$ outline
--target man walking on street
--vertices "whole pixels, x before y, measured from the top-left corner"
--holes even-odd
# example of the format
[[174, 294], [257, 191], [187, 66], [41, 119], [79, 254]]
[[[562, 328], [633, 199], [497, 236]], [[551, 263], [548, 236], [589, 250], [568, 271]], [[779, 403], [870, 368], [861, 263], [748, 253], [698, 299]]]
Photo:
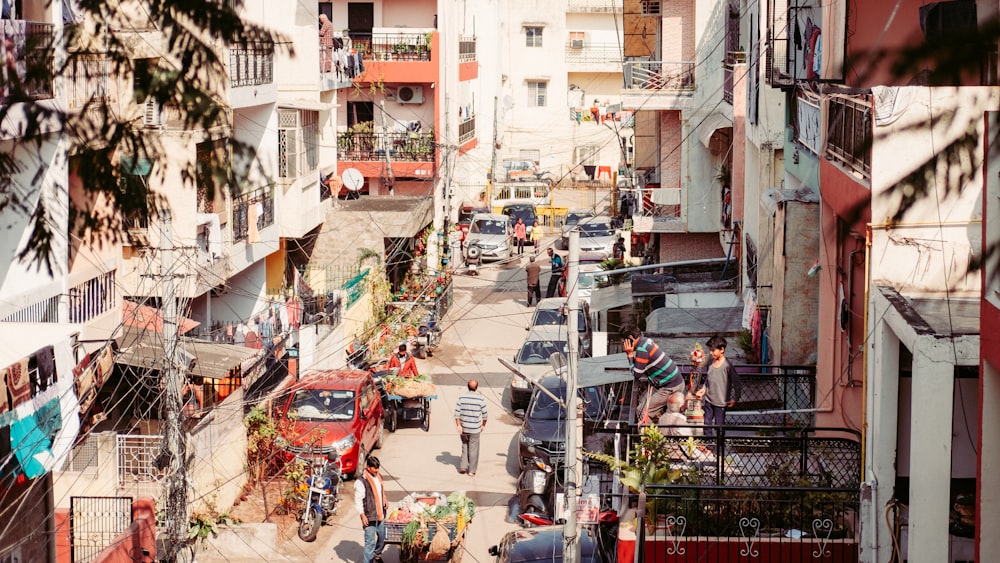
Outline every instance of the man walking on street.
[[636, 421], [640, 424], [656, 423], [666, 407], [672, 394], [683, 390], [684, 380], [677, 366], [667, 354], [663, 352], [653, 340], [642, 335], [638, 327], [631, 323], [622, 326], [623, 347], [628, 359], [633, 375], [638, 382], [644, 382], [648, 384], [647, 390], [644, 392], [637, 408]]
[[540, 283], [540, 266], [536, 261], [535, 255], [529, 255], [529, 262], [525, 268], [527, 276], [527, 304], [530, 308], [534, 297], [536, 303], [541, 300]]
[[475, 379], [470, 379], [467, 384], [468, 391], [461, 396], [456, 403], [455, 412], [456, 425], [461, 436], [462, 447], [459, 468], [459, 473], [467, 473], [473, 477], [476, 473], [478, 464], [480, 436], [486, 424], [487, 418], [487, 409], [485, 397], [477, 391], [479, 382]]
[[383, 480], [379, 474], [380, 461], [376, 456], [367, 457], [365, 473], [355, 483], [355, 507], [360, 514], [364, 537], [363, 563], [383, 563], [381, 556], [385, 546], [386, 532], [384, 521], [388, 515], [388, 504]]
[[546, 297], [555, 297], [559, 280], [562, 276], [564, 265], [562, 258], [550, 247], [547, 251], [550, 259], [551, 269], [551, 273], [548, 284]]

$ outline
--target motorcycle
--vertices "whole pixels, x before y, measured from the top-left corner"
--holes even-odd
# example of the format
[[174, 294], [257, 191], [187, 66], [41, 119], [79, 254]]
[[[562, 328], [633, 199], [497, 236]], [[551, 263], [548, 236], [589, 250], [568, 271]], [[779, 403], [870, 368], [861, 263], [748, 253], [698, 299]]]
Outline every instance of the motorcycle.
[[346, 352], [346, 360], [349, 367], [361, 370], [369, 370], [370, 366], [370, 350], [367, 345], [357, 340], [355, 340], [348, 348]]
[[320, 527], [325, 524], [327, 519], [336, 512], [340, 501], [340, 495], [343, 479], [338, 463], [339, 456], [335, 451], [327, 455], [313, 460], [309, 464], [308, 475], [298, 489], [302, 506], [299, 516], [298, 536], [304, 541], [309, 542], [315, 541]]
[[427, 357], [431, 357], [439, 345], [441, 336], [441, 328], [437, 326], [436, 315], [432, 310], [425, 322], [418, 327], [416, 336], [413, 345], [413, 355], [419, 359], [424, 359]]
[[466, 250], [466, 262], [468, 271], [470, 275], [478, 276], [478, 271], [482, 261], [482, 250], [477, 242], [472, 242]]
[[517, 490], [521, 524], [526, 527], [542, 526], [555, 523], [555, 502], [556, 496], [561, 490], [561, 482], [555, 468], [536, 456], [526, 464], [518, 479]]

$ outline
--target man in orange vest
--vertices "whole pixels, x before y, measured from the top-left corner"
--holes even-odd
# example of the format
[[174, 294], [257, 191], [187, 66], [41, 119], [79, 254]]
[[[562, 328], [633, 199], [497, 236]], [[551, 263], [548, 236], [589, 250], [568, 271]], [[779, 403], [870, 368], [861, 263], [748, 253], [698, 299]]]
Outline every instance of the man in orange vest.
[[397, 352], [390, 357], [388, 364], [389, 369], [398, 369], [398, 377], [413, 378], [419, 375], [414, 357], [408, 352], [406, 343], [400, 343]]
[[385, 520], [388, 515], [388, 504], [383, 480], [379, 474], [380, 462], [377, 457], [371, 456], [366, 459], [366, 468], [362, 477], [355, 481], [355, 506], [360, 515], [364, 536], [364, 542], [363, 563], [383, 563], [381, 555], [384, 549], [386, 537]]

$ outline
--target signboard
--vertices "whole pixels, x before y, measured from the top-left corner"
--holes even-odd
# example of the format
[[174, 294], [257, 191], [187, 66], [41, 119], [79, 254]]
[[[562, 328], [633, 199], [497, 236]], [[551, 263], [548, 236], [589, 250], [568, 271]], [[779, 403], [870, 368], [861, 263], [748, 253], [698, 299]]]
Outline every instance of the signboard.
[[[576, 520], [578, 524], [595, 524], [599, 522], [600, 502], [600, 498], [598, 494], [582, 494], [577, 500]], [[556, 498], [556, 520], [564, 520], [566, 516], [566, 501], [565, 494], [560, 492]]]

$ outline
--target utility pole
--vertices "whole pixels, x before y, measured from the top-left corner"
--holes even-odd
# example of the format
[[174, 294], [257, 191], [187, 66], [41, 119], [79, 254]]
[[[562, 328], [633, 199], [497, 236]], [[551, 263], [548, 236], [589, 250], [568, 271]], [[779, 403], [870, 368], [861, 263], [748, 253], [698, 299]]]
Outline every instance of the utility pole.
[[394, 176], [392, 168], [392, 163], [390, 154], [390, 150], [394, 145], [388, 137], [387, 126], [387, 114], [385, 108], [385, 102], [384, 99], [380, 101], [381, 119], [382, 145], [386, 163], [386, 185], [391, 195], [394, 187]]
[[496, 171], [497, 161], [498, 127], [499, 97], [495, 96], [494, 101], [493, 132], [493, 141], [491, 149], [491, 162], [487, 179], [486, 200], [486, 204], [492, 214], [492, 194]]
[[164, 209], [159, 212], [160, 236], [159, 247], [162, 279], [161, 312], [163, 319], [163, 338], [164, 348], [162, 377], [165, 387], [165, 413], [164, 442], [167, 466], [166, 494], [167, 538], [165, 560], [175, 562], [188, 533], [186, 458], [186, 440], [180, 423], [183, 381], [186, 375], [186, 366], [181, 371], [177, 358], [178, 337], [177, 318], [177, 305], [174, 282], [171, 213], [169, 209]]
[[567, 281], [570, 283], [567, 302], [568, 316], [567, 323], [568, 353], [568, 366], [566, 378], [566, 401], [567, 421], [565, 478], [566, 518], [564, 528], [564, 539], [563, 562], [568, 563], [580, 563], [581, 557], [580, 543], [577, 536], [577, 491], [580, 478], [580, 474], [577, 463], [577, 430], [578, 424], [576, 379], [578, 372], [579, 350], [578, 322], [579, 306], [579, 230], [575, 228], [569, 233], [569, 247]]

